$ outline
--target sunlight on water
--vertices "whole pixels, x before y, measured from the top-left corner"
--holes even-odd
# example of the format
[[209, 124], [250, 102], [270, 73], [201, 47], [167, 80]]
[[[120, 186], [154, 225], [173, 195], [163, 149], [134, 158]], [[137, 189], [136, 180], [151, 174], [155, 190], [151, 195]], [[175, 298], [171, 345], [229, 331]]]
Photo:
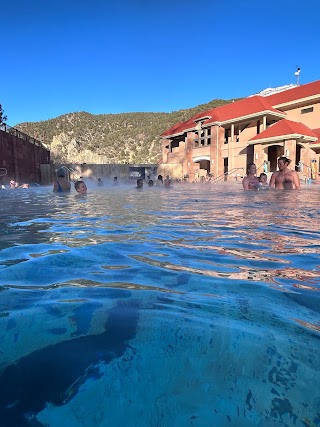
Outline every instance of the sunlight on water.
[[320, 192], [316, 185], [297, 191], [243, 192], [239, 184], [204, 185], [176, 185], [170, 190], [155, 188], [138, 191], [131, 186], [92, 188], [87, 197], [53, 195], [50, 188], [1, 192], [0, 291], [1, 350], [0, 355], [0, 411], [1, 427], [46, 426], [52, 427], [149, 426], [244, 426], [289, 426], [308, 427], [320, 425], [320, 340], [319, 305]]

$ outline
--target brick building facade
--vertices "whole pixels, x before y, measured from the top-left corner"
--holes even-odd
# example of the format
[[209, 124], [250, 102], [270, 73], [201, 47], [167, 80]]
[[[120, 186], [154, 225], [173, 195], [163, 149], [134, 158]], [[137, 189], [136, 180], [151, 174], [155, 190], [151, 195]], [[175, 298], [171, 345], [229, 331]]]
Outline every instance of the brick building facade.
[[192, 181], [211, 172], [216, 177], [226, 174], [235, 174], [244, 175], [248, 164], [254, 162], [259, 169], [266, 162], [268, 166], [268, 171], [273, 172], [277, 167], [277, 158], [284, 155], [291, 159], [293, 167], [310, 174], [312, 179], [319, 179], [320, 135], [320, 80], [292, 88], [266, 96], [256, 95], [210, 110], [199, 113], [183, 123], [176, 124], [161, 135], [162, 141], [162, 169], [177, 170]]

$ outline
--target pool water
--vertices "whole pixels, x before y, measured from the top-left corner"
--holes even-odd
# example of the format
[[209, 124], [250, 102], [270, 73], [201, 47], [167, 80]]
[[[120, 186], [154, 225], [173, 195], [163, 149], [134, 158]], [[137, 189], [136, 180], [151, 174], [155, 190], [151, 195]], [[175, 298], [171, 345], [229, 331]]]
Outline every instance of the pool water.
[[172, 189], [154, 188], [135, 189], [133, 185], [92, 187], [86, 197], [53, 194], [50, 187], [1, 191], [0, 222], [1, 231], [0, 252], [0, 427], [48, 426], [53, 427], [108, 427], [137, 426], [166, 427], [283, 426], [312, 427], [320, 425], [320, 324], [319, 320], [320, 260], [320, 186], [314, 185], [298, 191], [243, 192], [240, 184], [176, 184]]

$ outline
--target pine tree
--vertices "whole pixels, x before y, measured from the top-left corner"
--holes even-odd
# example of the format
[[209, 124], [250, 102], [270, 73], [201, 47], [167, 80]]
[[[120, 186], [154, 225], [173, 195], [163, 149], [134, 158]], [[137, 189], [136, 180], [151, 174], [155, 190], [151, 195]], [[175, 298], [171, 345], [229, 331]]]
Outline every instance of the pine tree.
[[4, 123], [7, 119], [7, 116], [4, 115], [4, 111], [1, 104], [0, 105], [0, 125]]

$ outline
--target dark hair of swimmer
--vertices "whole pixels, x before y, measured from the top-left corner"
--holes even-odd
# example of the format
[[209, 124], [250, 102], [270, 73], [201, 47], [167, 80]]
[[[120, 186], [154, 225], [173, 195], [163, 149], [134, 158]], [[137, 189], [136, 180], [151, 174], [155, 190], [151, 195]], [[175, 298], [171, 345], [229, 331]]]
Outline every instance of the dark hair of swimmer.
[[59, 168], [57, 172], [57, 176], [58, 178], [62, 178], [66, 176], [66, 172], [65, 172], [64, 168]]
[[278, 158], [278, 161], [280, 161], [280, 160], [289, 165], [291, 162], [291, 160], [284, 156], [282, 156]]

